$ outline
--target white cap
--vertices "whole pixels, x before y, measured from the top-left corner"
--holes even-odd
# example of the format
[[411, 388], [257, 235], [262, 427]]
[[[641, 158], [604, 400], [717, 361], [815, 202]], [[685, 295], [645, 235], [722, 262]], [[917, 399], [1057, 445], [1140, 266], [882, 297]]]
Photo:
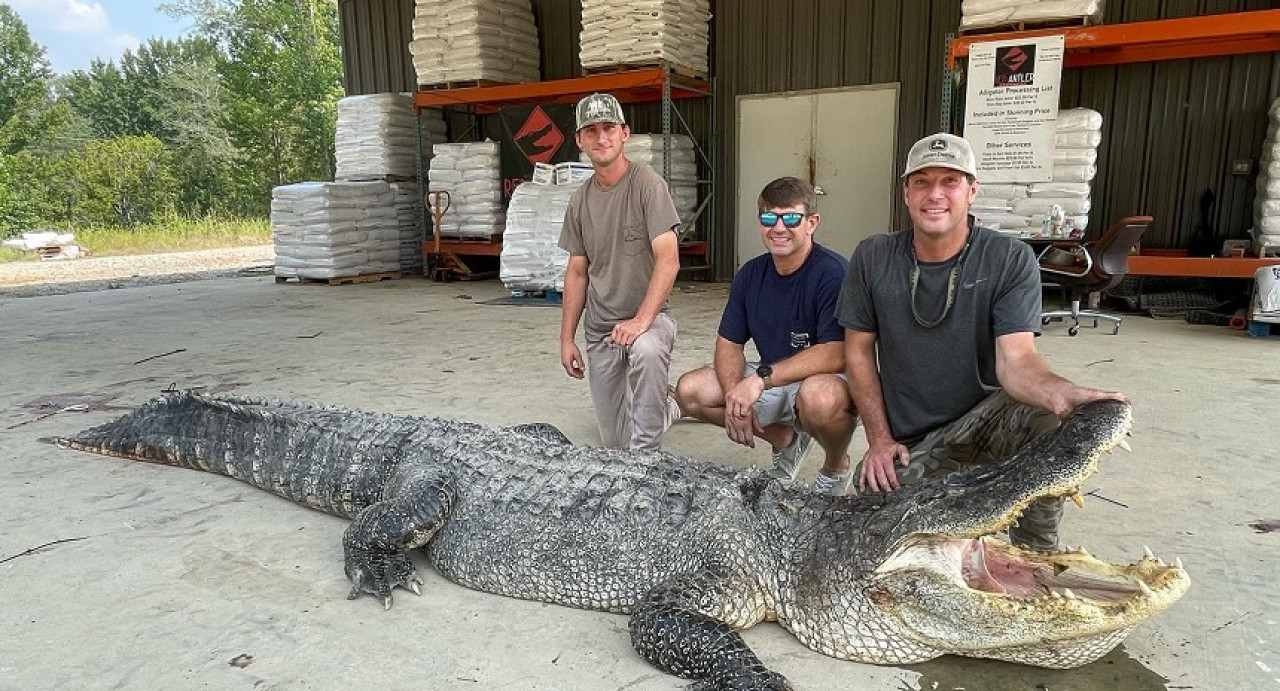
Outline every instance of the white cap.
[[597, 123], [611, 123], [621, 125], [625, 124], [622, 109], [618, 100], [613, 95], [602, 93], [595, 93], [581, 99], [576, 106], [576, 131]]
[[932, 167], [944, 167], [960, 171], [976, 178], [976, 160], [970, 144], [963, 138], [948, 133], [938, 133], [919, 140], [912, 146], [909, 152], [905, 171], [902, 175], [904, 178], [917, 171]]

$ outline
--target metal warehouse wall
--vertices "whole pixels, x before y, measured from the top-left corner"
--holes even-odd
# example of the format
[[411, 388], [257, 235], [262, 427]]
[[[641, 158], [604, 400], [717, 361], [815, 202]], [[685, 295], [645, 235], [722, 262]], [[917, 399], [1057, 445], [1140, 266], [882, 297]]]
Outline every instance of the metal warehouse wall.
[[[1105, 121], [1090, 229], [1095, 234], [1118, 216], [1146, 212], [1157, 218], [1144, 246], [1186, 248], [1195, 230], [1201, 193], [1211, 189], [1217, 198], [1211, 220], [1215, 239], [1241, 235], [1251, 223], [1254, 176], [1232, 175], [1232, 162], [1246, 159], [1256, 167], [1267, 125], [1267, 107], [1280, 90], [1280, 61], [1275, 53], [1065, 70], [1062, 107], [1088, 106], [1101, 112]], [[961, 0], [712, 0], [713, 118], [702, 103], [681, 102], [678, 107], [704, 141], [710, 140], [716, 177], [712, 239], [715, 279], [729, 279], [734, 264], [736, 161], [735, 107], [738, 95], [899, 82], [899, 161], [913, 140], [940, 129], [947, 35], [957, 31]], [[340, 0], [347, 94], [413, 90], [415, 81], [408, 48], [414, 0]], [[544, 80], [579, 75], [580, 0], [531, 0], [541, 39]], [[1277, 8], [1276, 0], [1145, 0], [1107, 3], [1105, 22], [1112, 23]], [[660, 109], [654, 104], [628, 109], [636, 131], [660, 130]], [[895, 224], [902, 228], [909, 219], [895, 197]]]
[[[1143, 247], [1186, 249], [1200, 222], [1200, 197], [1209, 189], [1216, 201], [1210, 221], [1217, 253], [1226, 237], [1243, 237], [1251, 226], [1256, 166], [1268, 124], [1267, 110], [1277, 93], [1278, 55], [1269, 53], [1064, 70], [1061, 107], [1086, 106], [1099, 111], [1104, 117], [1103, 141], [1100, 148], [1089, 234], [1100, 233], [1112, 219], [1139, 213], [1153, 215], [1155, 222], [1144, 238]], [[1106, 7], [1107, 24], [1276, 8], [1276, 2], [1251, 0], [1167, 0], [1163, 2], [1109, 2]], [[1249, 161], [1253, 172], [1247, 175], [1232, 175], [1234, 161]]]
[[[941, 128], [942, 115], [940, 110], [948, 34], [955, 31], [960, 15], [960, 0], [721, 0], [715, 4], [713, 57], [716, 95], [717, 163], [718, 169], [716, 211], [719, 229], [713, 248], [717, 278], [728, 279], [735, 265], [734, 235], [736, 172], [733, 168], [737, 146], [735, 102], [737, 95], [900, 82], [898, 159], [902, 159], [913, 141]], [[895, 217], [903, 224], [906, 218], [899, 199], [895, 199]]]

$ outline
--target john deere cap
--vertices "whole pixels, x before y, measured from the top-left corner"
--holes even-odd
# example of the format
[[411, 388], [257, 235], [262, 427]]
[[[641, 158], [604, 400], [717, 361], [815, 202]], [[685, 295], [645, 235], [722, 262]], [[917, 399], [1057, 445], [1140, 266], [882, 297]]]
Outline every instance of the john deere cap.
[[617, 99], [613, 95], [602, 93], [594, 93], [580, 100], [576, 108], [576, 131], [597, 123], [612, 123], [621, 125], [625, 123], [621, 106]]
[[933, 167], [945, 167], [963, 172], [976, 178], [976, 160], [970, 145], [965, 139], [945, 132], [925, 137], [914, 144], [909, 151], [905, 172], [901, 176], [905, 177], [922, 169]]

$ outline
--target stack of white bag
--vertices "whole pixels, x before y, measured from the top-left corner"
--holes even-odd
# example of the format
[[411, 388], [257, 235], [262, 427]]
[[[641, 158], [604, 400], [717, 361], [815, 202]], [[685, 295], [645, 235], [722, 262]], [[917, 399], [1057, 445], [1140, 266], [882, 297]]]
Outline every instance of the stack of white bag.
[[531, 182], [522, 183], [514, 190], [508, 207], [500, 264], [500, 278], [507, 289], [514, 292], [562, 290], [569, 254], [557, 246], [570, 196], [582, 185], [581, 181], [566, 184], [542, 184]]
[[[682, 238], [692, 235], [695, 230], [692, 220], [698, 204], [696, 153], [693, 140], [685, 135], [671, 135], [671, 164], [669, 180], [669, 188], [682, 224], [680, 231]], [[624, 145], [624, 153], [630, 161], [650, 165], [659, 175], [663, 175], [665, 158], [663, 136], [658, 134], [633, 134]], [[584, 152], [580, 156], [580, 161], [589, 162], [588, 156]]]
[[1091, 208], [1091, 182], [1096, 175], [1097, 148], [1101, 141], [1102, 115], [1087, 107], [1060, 110], [1057, 120], [1052, 179], [1047, 182], [995, 184], [980, 186], [979, 198], [974, 203], [972, 212], [980, 225], [1008, 232], [1038, 234], [1041, 230], [1045, 219], [1054, 205], [1060, 206], [1065, 215], [1064, 229], [1084, 231], [1088, 225], [1088, 214]]
[[1254, 210], [1253, 242], [1260, 254], [1269, 254], [1280, 246], [1280, 99], [1275, 99], [1269, 111], [1270, 120], [1260, 159], [1260, 169], [1257, 177]]
[[306, 182], [274, 187], [270, 216], [275, 248], [275, 274], [279, 276], [323, 279], [400, 271], [400, 241], [392, 190], [386, 181]]
[[704, 74], [708, 72], [708, 25], [710, 17], [708, 0], [582, 0], [582, 31], [580, 39], [580, 61], [584, 68], [626, 64], [642, 64], [664, 61]]
[[485, 80], [517, 83], [538, 81], [540, 77], [540, 61], [538, 37], [529, 0], [416, 0], [411, 39], [409, 46], [419, 84], [439, 84], [458, 81]]
[[433, 148], [433, 154], [428, 175], [430, 191], [449, 192], [449, 207], [441, 219], [441, 235], [475, 238], [484, 238], [502, 233], [505, 220], [502, 203], [499, 146], [496, 141], [436, 144]]
[[399, 240], [399, 260], [400, 270], [406, 273], [421, 274], [423, 267], [423, 255], [424, 225], [417, 222], [417, 186], [415, 182], [390, 182]]
[[1031, 23], [1088, 18], [1094, 23], [1101, 21], [1103, 10], [1102, 0], [963, 0], [960, 29], [971, 29], [1020, 23]]
[[[380, 93], [346, 97], [338, 101], [335, 139], [336, 171], [335, 178], [341, 180], [378, 179], [389, 177], [413, 178], [416, 174], [415, 155], [418, 146], [412, 96], [406, 93]], [[446, 141], [445, 125], [439, 111], [427, 110], [421, 118], [423, 142], [428, 144]]]

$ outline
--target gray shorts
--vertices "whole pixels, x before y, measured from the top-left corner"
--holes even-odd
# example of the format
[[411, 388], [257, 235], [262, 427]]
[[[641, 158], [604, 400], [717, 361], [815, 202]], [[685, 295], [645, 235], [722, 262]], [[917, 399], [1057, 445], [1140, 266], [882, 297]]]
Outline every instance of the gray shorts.
[[[802, 381], [793, 383], [764, 390], [759, 399], [753, 406], [759, 424], [763, 427], [773, 424], [786, 424], [798, 430], [799, 426], [796, 411], [796, 400]], [[748, 362], [744, 368], [744, 377], [753, 376], [760, 363]], [[847, 377], [843, 374], [838, 374], [842, 379]]]

